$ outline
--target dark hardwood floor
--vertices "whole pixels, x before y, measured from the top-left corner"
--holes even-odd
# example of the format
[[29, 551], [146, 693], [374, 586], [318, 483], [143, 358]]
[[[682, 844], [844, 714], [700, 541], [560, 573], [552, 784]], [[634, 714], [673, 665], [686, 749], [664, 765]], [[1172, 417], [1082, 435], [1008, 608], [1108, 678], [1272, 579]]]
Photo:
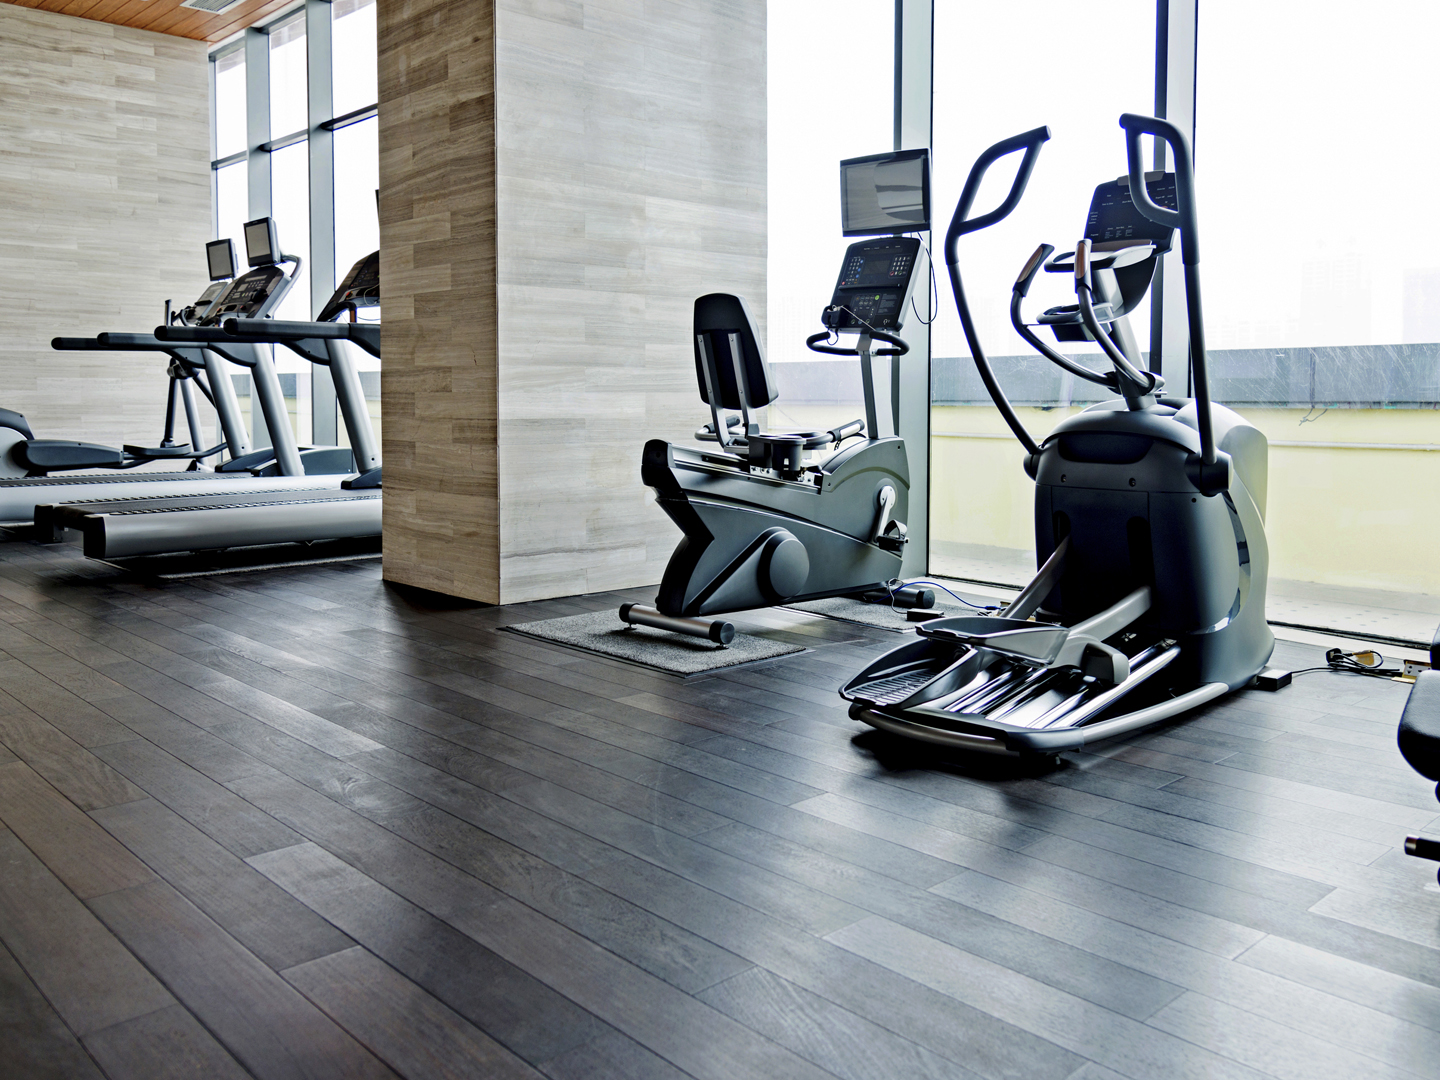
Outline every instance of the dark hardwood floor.
[[[378, 564], [348, 564], [146, 585], [60, 549], [9, 542], [0, 546], [0, 1069], [4, 1077], [548, 1077], [558, 1080], [989, 1078], [1036, 1080], [1434, 1077], [1440, 1069], [1440, 903], [1430, 866], [1402, 855], [1403, 837], [1440, 817], [1431, 787], [1405, 767], [1393, 744], [1404, 685], [1318, 672], [1276, 695], [1246, 691], [1164, 729], [1030, 775], [915, 752], [850, 722], [835, 688], [895, 635], [788, 612], [759, 613], [749, 625], [813, 647], [793, 657], [686, 681], [501, 632], [505, 624], [647, 599], [646, 592], [567, 599], [503, 609], [444, 604], [382, 585]], [[1319, 663], [1319, 650], [1282, 644], [1283, 665]]]

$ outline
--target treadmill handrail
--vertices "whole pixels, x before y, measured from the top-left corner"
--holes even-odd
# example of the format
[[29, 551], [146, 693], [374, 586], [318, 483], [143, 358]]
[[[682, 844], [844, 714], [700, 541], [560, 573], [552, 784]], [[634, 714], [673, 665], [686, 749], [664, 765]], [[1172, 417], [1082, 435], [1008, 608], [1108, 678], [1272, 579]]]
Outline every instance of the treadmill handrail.
[[380, 357], [380, 325], [375, 323], [321, 322], [230, 318], [223, 322], [223, 331], [232, 340], [260, 341], [283, 343], [292, 340], [317, 339], [339, 339], [351, 341], [376, 357]]
[[216, 327], [204, 327], [188, 325], [160, 325], [155, 328], [154, 337], [160, 341], [171, 342], [208, 343], [217, 342], [234, 343], [235, 339]]

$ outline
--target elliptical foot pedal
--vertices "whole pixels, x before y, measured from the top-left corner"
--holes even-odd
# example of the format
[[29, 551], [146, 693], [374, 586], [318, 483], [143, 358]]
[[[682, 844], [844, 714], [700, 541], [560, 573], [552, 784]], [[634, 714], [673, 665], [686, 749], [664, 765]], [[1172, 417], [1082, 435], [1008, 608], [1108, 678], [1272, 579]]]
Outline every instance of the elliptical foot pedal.
[[618, 611], [621, 621], [634, 625], [643, 625], [659, 629], [707, 639], [724, 647], [732, 642], [736, 633], [733, 625], [729, 621], [667, 616], [653, 607], [636, 604], [623, 604]]

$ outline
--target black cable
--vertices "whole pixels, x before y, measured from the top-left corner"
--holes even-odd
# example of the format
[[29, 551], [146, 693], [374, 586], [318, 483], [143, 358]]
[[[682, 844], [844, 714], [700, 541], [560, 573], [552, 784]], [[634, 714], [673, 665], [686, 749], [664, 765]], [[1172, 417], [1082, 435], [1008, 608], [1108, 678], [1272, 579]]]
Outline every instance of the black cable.
[[939, 589], [973, 610], [984, 613], [988, 613], [1001, 610], [1001, 605], [982, 606], [974, 603], [954, 592], [939, 582], [926, 579], [917, 579], [913, 581], [907, 582], [899, 578], [894, 578], [882, 584], [891, 597], [891, 609], [899, 614], [899, 609], [895, 609], [894, 594], [904, 588], [919, 585], [928, 585]]
[[1377, 658], [1376, 665], [1364, 665], [1355, 658], [1360, 654], [1347, 652], [1338, 648], [1333, 648], [1325, 651], [1326, 665], [1291, 671], [1291, 677], [1318, 671], [1329, 671], [1389, 679], [1404, 676], [1403, 667], [1387, 668], [1382, 666], [1385, 662], [1385, 656], [1372, 649], [1363, 651]]
[[912, 291], [910, 299], [912, 310], [917, 320], [923, 325], [931, 326], [938, 316], [938, 285], [930, 249], [923, 234], [916, 233], [917, 237], [926, 251], [930, 285], [929, 296], [930, 301], [929, 306], [930, 316], [928, 320], [921, 318], [916, 308]]

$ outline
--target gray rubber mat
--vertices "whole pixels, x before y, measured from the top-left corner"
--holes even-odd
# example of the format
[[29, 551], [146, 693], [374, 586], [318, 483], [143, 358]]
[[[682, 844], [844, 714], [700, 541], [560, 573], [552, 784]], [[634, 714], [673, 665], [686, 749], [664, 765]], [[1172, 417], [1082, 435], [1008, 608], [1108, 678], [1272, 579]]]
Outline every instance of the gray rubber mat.
[[739, 633], [729, 646], [721, 647], [709, 641], [641, 626], [626, 626], [613, 608], [601, 611], [513, 625], [506, 629], [540, 639], [558, 643], [676, 675], [688, 676], [806, 651], [802, 646]]
[[[895, 610], [884, 604], [873, 604], [858, 600], [841, 597], [802, 602], [784, 605], [790, 609], [896, 631], [909, 632], [919, 624], [908, 621], [905, 609]], [[936, 606], [948, 616], [974, 613], [968, 608], [943, 594], [936, 600]]]

